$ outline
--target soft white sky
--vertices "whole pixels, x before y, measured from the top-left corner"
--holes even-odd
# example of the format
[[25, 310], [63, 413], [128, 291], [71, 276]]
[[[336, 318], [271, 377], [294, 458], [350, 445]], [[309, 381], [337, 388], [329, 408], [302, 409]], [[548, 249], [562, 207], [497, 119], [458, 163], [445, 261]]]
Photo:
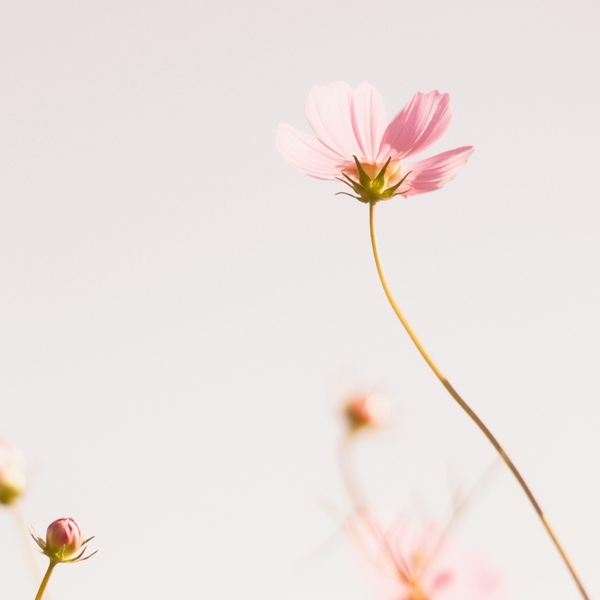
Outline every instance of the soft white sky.
[[[362, 600], [375, 597], [322, 502], [347, 506], [334, 458], [339, 429], [331, 405], [345, 385], [385, 391], [395, 406], [393, 424], [380, 438], [363, 439], [356, 451], [360, 473], [376, 505], [446, 517], [452, 481], [471, 486], [494, 459], [493, 452], [424, 366], [384, 301], [369, 252], [366, 206], [335, 193], [339, 186], [310, 179], [294, 171], [277, 153], [272, 140], [280, 120], [307, 130], [302, 103], [312, 84], [369, 81], [381, 90], [391, 117], [417, 90], [450, 92], [455, 114], [450, 131], [436, 150], [473, 143], [477, 151], [458, 178], [440, 192], [380, 205], [378, 213], [381, 252], [391, 284], [414, 327], [451, 381], [489, 424], [527, 477], [594, 598], [600, 596], [600, 411], [599, 407], [600, 205], [597, 179], [600, 132], [598, 91], [600, 8], [595, 1], [351, 0], [224, 2], [129, 0], [18, 2], [0, 3], [0, 431], [28, 456], [31, 486], [23, 505], [27, 520], [41, 532], [52, 519], [69, 514], [78, 518], [101, 552], [88, 563], [57, 568], [50, 587], [54, 600], [122, 598], [221, 598]], [[515, 600], [578, 598], [577, 592], [527, 502], [509, 475], [502, 470], [474, 501], [457, 531], [467, 546], [489, 554], [505, 575]], [[0, 512], [1, 598], [32, 599], [36, 590], [11, 513]]]

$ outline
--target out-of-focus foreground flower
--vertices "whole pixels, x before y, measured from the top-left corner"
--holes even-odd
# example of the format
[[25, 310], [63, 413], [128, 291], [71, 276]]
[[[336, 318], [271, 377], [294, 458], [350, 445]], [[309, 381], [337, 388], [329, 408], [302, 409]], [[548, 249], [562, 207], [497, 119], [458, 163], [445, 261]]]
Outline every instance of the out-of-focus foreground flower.
[[365, 554], [369, 564], [368, 571], [383, 598], [391, 600], [499, 600], [506, 597], [504, 584], [501, 577], [484, 557], [469, 554], [446, 532], [434, 523], [424, 524], [415, 520], [401, 519], [386, 527], [372, 515], [367, 515], [353, 521], [352, 530]]
[[340, 180], [349, 186], [356, 195], [348, 194], [363, 202], [370, 203], [400, 195], [405, 197], [438, 189], [452, 179], [465, 164], [473, 151], [472, 145], [456, 148], [407, 165], [404, 161], [426, 150], [438, 141], [448, 129], [451, 117], [450, 96], [436, 91], [416, 94], [388, 125], [384, 103], [378, 91], [371, 85], [362, 82], [354, 91], [345, 82], [335, 82], [325, 86], [314, 86], [309, 92], [305, 105], [307, 119], [316, 137], [301, 132], [286, 124], [280, 124], [276, 137], [276, 146], [290, 164], [307, 175], [324, 180]]
[[0, 439], [0, 504], [8, 505], [14, 502], [24, 491], [26, 486], [26, 482], [24, 470], [24, 458], [20, 451], [6, 440]]
[[[72, 518], [64, 517], [54, 521], [48, 526], [45, 540], [36, 535], [32, 534], [32, 536], [44, 554], [49, 558], [51, 563], [72, 562], [77, 562], [92, 557], [95, 552], [85, 557], [83, 556], [87, 548], [87, 544], [93, 537], [84, 539], [83, 533], [77, 522]], [[73, 557], [78, 552], [80, 553]]]

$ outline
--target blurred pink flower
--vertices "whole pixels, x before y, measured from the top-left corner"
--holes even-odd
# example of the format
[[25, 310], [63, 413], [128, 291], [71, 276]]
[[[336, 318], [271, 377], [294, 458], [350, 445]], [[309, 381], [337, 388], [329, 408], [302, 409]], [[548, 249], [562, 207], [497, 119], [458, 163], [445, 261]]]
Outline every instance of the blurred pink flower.
[[16, 500], [24, 491], [26, 486], [26, 482], [24, 470], [24, 458], [20, 451], [6, 440], [0, 439], [0, 504], [10, 504]]
[[301, 132], [286, 124], [280, 124], [276, 136], [276, 146], [290, 164], [307, 175], [324, 180], [339, 180], [347, 184], [356, 195], [348, 194], [366, 203], [374, 202], [400, 195], [406, 197], [438, 189], [452, 179], [465, 164], [473, 151], [473, 146], [466, 146], [447, 151], [406, 165], [403, 161], [426, 150], [438, 141], [448, 129], [451, 117], [449, 95], [435, 91], [415, 94], [408, 104], [388, 124], [384, 104], [379, 92], [369, 84], [362, 83], [354, 91], [345, 82], [335, 82], [325, 86], [314, 86], [309, 92], [305, 105], [307, 119], [316, 137]]
[[[48, 526], [45, 540], [36, 535], [32, 534], [34, 539], [44, 554], [50, 559], [51, 563], [68, 562], [77, 562], [91, 557], [95, 552], [83, 558], [87, 544], [92, 538], [85, 539], [82, 531], [75, 519], [68, 517], [64, 517], [54, 521]], [[74, 557], [72, 556], [79, 551], [78, 555]]]
[[370, 565], [369, 571], [383, 598], [391, 600], [499, 600], [506, 597], [502, 578], [483, 557], [472, 555], [463, 550], [450, 535], [434, 523], [423, 524], [419, 521], [400, 519], [385, 529], [375, 517], [367, 515], [353, 524], [353, 529]]

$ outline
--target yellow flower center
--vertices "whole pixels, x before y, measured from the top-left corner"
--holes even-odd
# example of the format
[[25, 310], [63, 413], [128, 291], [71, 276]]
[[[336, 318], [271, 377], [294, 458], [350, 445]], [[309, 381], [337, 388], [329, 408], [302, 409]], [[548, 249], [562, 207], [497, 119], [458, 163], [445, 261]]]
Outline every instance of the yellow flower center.
[[[401, 162], [398, 160], [392, 160], [388, 165], [385, 171], [384, 181], [383, 185], [386, 187], [393, 184], [397, 179], [401, 169]], [[372, 181], [375, 179], [385, 164], [364, 162], [360, 161], [360, 163], [364, 171]], [[354, 179], [359, 179], [359, 174], [357, 166], [353, 163], [342, 171]]]

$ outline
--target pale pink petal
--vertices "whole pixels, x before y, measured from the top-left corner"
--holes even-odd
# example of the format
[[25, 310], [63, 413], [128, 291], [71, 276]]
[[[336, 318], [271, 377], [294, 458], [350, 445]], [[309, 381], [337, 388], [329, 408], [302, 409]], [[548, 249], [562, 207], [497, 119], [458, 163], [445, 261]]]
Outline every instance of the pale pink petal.
[[358, 141], [352, 117], [353, 93], [348, 84], [344, 82], [335, 82], [326, 86], [313, 86], [308, 95], [305, 102], [305, 109], [308, 122], [319, 140], [326, 146], [341, 156], [351, 160], [353, 155], [362, 158], [362, 148]]
[[361, 83], [353, 93], [352, 97], [351, 120], [355, 137], [362, 153], [358, 158], [370, 163], [375, 161], [387, 123], [385, 106], [378, 90], [367, 83]]
[[400, 159], [424, 151], [440, 139], [448, 128], [451, 116], [450, 98], [448, 94], [443, 94], [436, 90], [426, 94], [419, 92], [411, 100], [392, 120], [385, 131], [378, 157], [378, 161], [385, 161], [389, 156]]
[[[455, 177], [459, 170], [463, 167], [474, 150], [473, 146], [465, 146], [441, 153], [406, 166], [405, 169], [411, 172], [400, 190], [402, 196], [406, 197], [438, 189]], [[407, 185], [410, 189], [404, 193], [401, 189], [406, 189]]]
[[502, 576], [493, 567], [487, 558], [479, 556], [475, 556], [471, 558], [470, 571], [470, 577], [475, 595], [487, 598], [501, 598], [506, 596], [506, 585]]
[[324, 180], [332, 180], [341, 175], [341, 166], [344, 162], [341, 158], [315, 138], [299, 131], [287, 124], [280, 124], [276, 133], [275, 142], [277, 148], [288, 162], [297, 169], [307, 175]]
[[442, 590], [447, 587], [451, 585], [455, 579], [455, 575], [452, 571], [448, 570], [442, 570], [438, 572], [433, 574], [430, 583], [432, 591], [437, 591]]

